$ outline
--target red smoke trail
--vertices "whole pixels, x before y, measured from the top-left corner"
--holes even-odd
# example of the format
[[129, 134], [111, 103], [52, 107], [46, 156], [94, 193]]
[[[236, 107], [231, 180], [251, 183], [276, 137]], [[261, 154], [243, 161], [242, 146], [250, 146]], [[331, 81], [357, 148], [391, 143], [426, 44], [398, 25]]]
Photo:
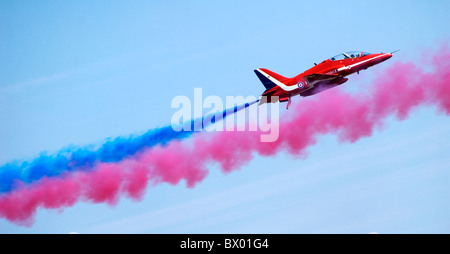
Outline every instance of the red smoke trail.
[[115, 204], [122, 194], [137, 200], [142, 197], [149, 182], [156, 184], [164, 182], [176, 185], [182, 180], [186, 181], [188, 187], [192, 187], [205, 178], [208, 172], [208, 164], [217, 163], [224, 172], [230, 172], [250, 161], [255, 153], [266, 156], [274, 155], [280, 151], [285, 150], [294, 155], [302, 155], [309, 146], [315, 144], [317, 135], [335, 133], [340, 141], [355, 142], [361, 138], [370, 136], [375, 129], [383, 124], [384, 119], [393, 114], [400, 120], [406, 119], [409, 113], [416, 107], [424, 105], [433, 105], [446, 114], [450, 115], [450, 54], [448, 46], [443, 46], [433, 57], [430, 64], [433, 69], [430, 73], [412, 63], [395, 63], [373, 82], [367, 93], [354, 95], [344, 93], [339, 89], [333, 89], [300, 102], [280, 119], [280, 136], [276, 142], [268, 143], [260, 143], [260, 132], [229, 132], [201, 133], [188, 142], [173, 141], [163, 148], [159, 146], [146, 150], [132, 158], [116, 163], [103, 163], [98, 165], [95, 171], [69, 173], [59, 178], [48, 178], [0, 196], [0, 216], [17, 224], [31, 226], [33, 217], [39, 207], [59, 209], [71, 206], [80, 201]]

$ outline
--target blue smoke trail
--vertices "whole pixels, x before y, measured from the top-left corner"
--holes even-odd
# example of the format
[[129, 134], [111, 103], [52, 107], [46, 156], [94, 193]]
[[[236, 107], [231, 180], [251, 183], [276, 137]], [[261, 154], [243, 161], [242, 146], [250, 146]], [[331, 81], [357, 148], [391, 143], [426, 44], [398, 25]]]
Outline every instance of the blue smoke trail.
[[[44, 177], [53, 177], [61, 175], [64, 172], [68, 172], [76, 170], [88, 171], [93, 169], [97, 162], [117, 162], [127, 157], [135, 154], [145, 148], [150, 148], [157, 145], [164, 145], [173, 140], [181, 140], [189, 137], [195, 132], [193, 127], [196, 122], [202, 122], [206, 115], [200, 119], [190, 120], [191, 130], [174, 131], [171, 125], [155, 129], [152, 129], [141, 135], [136, 137], [118, 137], [112, 140], [107, 141], [96, 150], [93, 150], [91, 146], [75, 148], [69, 148], [61, 150], [55, 155], [48, 155], [44, 153], [38, 157], [31, 161], [19, 162], [10, 162], [0, 167], [0, 193], [8, 192], [16, 188], [19, 180], [22, 183], [28, 184], [38, 180]], [[257, 102], [256, 101], [237, 106], [232, 109], [225, 109], [222, 114], [211, 122], [212, 124]], [[206, 127], [202, 125], [202, 130]]]
[[192, 135], [194, 131], [183, 131], [177, 132], [173, 130], [171, 126], [164, 127], [150, 130], [138, 137], [118, 137], [112, 140], [105, 142], [101, 147], [96, 150], [92, 150], [92, 146], [85, 147], [64, 149], [60, 151], [55, 155], [42, 154], [38, 157], [31, 161], [21, 162], [12, 162], [0, 167], [0, 193], [9, 191], [13, 189], [16, 179], [27, 184], [45, 177], [59, 176], [62, 172], [76, 170], [89, 170], [93, 168], [97, 162], [116, 162], [121, 160], [128, 156], [134, 155], [137, 152], [146, 147], [152, 147], [159, 144], [163, 145], [175, 139], [183, 139]]

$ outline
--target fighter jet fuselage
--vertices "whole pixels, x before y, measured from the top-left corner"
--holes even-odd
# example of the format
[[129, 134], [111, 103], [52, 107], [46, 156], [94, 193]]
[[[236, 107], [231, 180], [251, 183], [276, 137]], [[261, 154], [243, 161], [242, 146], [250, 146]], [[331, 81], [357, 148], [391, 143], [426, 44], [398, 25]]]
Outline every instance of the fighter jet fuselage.
[[288, 102], [287, 109], [291, 101], [291, 97], [298, 95], [306, 97], [310, 96], [345, 83], [348, 79], [346, 76], [359, 72], [384, 61], [392, 57], [392, 53], [384, 53], [374, 54], [358, 51], [347, 52], [337, 55], [318, 64], [304, 72], [292, 78], [287, 78], [269, 70], [263, 68], [259, 68], [254, 71], [265, 87], [266, 89], [262, 95], [265, 99], [260, 102], [274, 102], [271, 97], [277, 98], [281, 102]]

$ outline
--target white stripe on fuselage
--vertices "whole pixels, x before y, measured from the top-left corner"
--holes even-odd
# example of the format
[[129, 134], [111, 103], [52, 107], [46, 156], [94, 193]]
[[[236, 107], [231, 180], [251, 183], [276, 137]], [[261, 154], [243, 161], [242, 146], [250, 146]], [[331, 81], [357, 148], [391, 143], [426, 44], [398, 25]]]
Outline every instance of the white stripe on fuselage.
[[352, 65], [342, 67], [336, 70], [339, 72], [343, 70], [348, 70], [354, 67], [365, 63], [369, 61], [373, 60], [377, 58], [386, 56], [387, 52], [386, 54], [380, 55], [363, 61], [356, 63]]
[[280, 87], [284, 90], [286, 91], [290, 91], [294, 90], [298, 88], [297, 85], [288, 86], [274, 78], [269, 75], [260, 69], [258, 68], [257, 70], [271, 81]]

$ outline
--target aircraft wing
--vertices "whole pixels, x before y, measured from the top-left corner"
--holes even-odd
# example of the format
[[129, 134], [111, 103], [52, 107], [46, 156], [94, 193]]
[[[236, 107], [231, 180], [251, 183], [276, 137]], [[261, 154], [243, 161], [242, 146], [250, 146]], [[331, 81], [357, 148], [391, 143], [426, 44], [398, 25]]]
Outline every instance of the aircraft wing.
[[307, 82], [312, 83], [316, 83], [322, 81], [326, 81], [334, 79], [341, 77], [340, 75], [336, 74], [311, 74], [303, 77]]
[[306, 97], [306, 96], [310, 96], [331, 88], [342, 84], [346, 82], [348, 79], [336, 74], [332, 75], [322, 74], [312, 74], [302, 77], [309, 82], [311, 85], [312, 83], [311, 88], [300, 93], [300, 95]]

